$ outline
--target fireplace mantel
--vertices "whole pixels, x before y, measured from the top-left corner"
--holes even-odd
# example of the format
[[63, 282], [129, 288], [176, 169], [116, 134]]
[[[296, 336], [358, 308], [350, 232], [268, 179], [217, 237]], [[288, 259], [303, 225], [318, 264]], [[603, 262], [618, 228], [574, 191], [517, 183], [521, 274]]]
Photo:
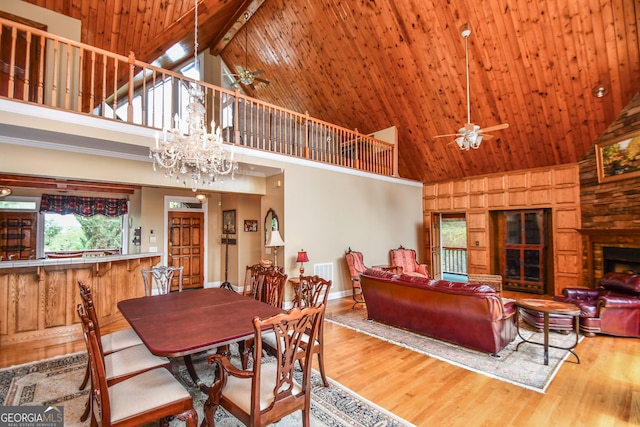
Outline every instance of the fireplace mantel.
[[610, 244], [631, 245], [640, 247], [640, 228], [591, 228], [589, 229], [582, 229], [578, 230], [583, 237], [583, 241], [586, 247], [587, 267], [587, 278], [589, 286], [595, 286], [594, 244]]

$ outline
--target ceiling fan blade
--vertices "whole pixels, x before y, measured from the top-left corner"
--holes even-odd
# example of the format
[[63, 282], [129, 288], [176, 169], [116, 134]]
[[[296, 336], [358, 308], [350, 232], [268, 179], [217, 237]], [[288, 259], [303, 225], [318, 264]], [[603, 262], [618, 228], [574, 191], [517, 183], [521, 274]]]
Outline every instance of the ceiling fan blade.
[[255, 78], [255, 80], [268, 85], [270, 82], [267, 80], [259, 78]]
[[241, 82], [241, 78], [239, 78], [233, 82], [232, 85], [232, 86], [236, 86], [237, 84]]
[[465, 135], [458, 133], [454, 133], [456, 134], [446, 134], [438, 135], [434, 136], [434, 138], [443, 137], [460, 136], [464, 136]]
[[255, 75], [259, 75], [264, 73], [264, 70], [257, 70], [252, 73]]
[[241, 75], [243, 72], [244, 74], [245, 70], [242, 66], [239, 65], [236, 67]]
[[481, 130], [481, 132], [489, 132], [491, 131], [505, 129], [509, 127], [510, 126], [506, 123], [498, 125], [488, 127]]
[[484, 141], [494, 138], [493, 137], [493, 135], [482, 133], [481, 135], [483, 139], [481, 140]]

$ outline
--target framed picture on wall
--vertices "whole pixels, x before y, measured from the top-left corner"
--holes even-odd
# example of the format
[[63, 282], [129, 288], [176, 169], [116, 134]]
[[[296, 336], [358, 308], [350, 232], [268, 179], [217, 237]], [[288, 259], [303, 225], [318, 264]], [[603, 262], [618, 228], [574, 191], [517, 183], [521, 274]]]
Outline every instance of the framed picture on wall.
[[222, 219], [223, 227], [223, 233], [230, 234], [236, 234], [236, 210], [224, 210]]
[[611, 141], [600, 143], [596, 145], [596, 160], [599, 183], [620, 180], [640, 176], [640, 132], [636, 132]]
[[258, 226], [258, 221], [256, 220], [244, 220], [244, 231], [247, 232], [257, 232]]

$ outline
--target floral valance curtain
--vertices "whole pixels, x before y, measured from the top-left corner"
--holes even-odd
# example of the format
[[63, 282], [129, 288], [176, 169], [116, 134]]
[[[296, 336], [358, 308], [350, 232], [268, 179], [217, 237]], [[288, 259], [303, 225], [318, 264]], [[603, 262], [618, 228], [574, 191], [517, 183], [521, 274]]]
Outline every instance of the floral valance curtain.
[[98, 215], [102, 215], [110, 217], [115, 217], [127, 214], [128, 210], [127, 199], [89, 197], [43, 194], [41, 199], [40, 208], [40, 212], [52, 212], [60, 214], [75, 214], [87, 217]]

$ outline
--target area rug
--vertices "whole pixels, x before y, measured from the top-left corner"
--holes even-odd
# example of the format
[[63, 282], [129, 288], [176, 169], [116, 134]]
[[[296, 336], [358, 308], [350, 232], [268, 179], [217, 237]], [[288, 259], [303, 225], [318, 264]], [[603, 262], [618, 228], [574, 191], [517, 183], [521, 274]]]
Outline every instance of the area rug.
[[[515, 351], [522, 339], [518, 337], [508, 345], [496, 356], [466, 348], [366, 319], [366, 309], [355, 309], [341, 314], [326, 314], [326, 320], [435, 358], [456, 366], [525, 388], [544, 393], [562, 364], [566, 360], [577, 364], [575, 357], [565, 350], [549, 348], [549, 365], [543, 365], [543, 346], [524, 343]], [[551, 331], [549, 336], [550, 344], [563, 347], [568, 347], [575, 342], [575, 332], [565, 335]], [[525, 339], [542, 343], [545, 336], [532, 330], [525, 325], [521, 325], [520, 331]]]
[[[79, 392], [78, 387], [83, 377], [86, 364], [86, 353], [77, 353], [60, 357], [0, 370], [0, 403], [5, 406], [25, 406], [29, 405], [64, 406], [64, 427], [88, 426], [89, 422], [81, 423], [79, 419], [84, 407], [88, 394], [88, 388]], [[314, 371], [312, 376], [311, 425], [322, 427], [363, 426], [396, 427], [413, 425], [370, 402], [329, 378], [330, 386], [324, 388], [319, 374]], [[199, 424], [203, 416], [202, 408], [207, 396], [194, 386], [181, 359], [174, 359], [171, 364], [174, 374], [192, 394], [195, 407], [198, 413]], [[206, 364], [206, 354], [201, 354], [194, 357], [194, 362], [198, 373], [205, 383], [211, 383], [211, 367]], [[215, 414], [216, 426], [225, 427], [243, 426], [235, 418], [220, 407]], [[280, 427], [302, 426], [301, 412], [297, 411], [273, 425]], [[170, 422], [171, 427], [184, 426], [183, 422], [176, 420]], [[301, 378], [302, 372], [298, 370], [296, 374]]]

